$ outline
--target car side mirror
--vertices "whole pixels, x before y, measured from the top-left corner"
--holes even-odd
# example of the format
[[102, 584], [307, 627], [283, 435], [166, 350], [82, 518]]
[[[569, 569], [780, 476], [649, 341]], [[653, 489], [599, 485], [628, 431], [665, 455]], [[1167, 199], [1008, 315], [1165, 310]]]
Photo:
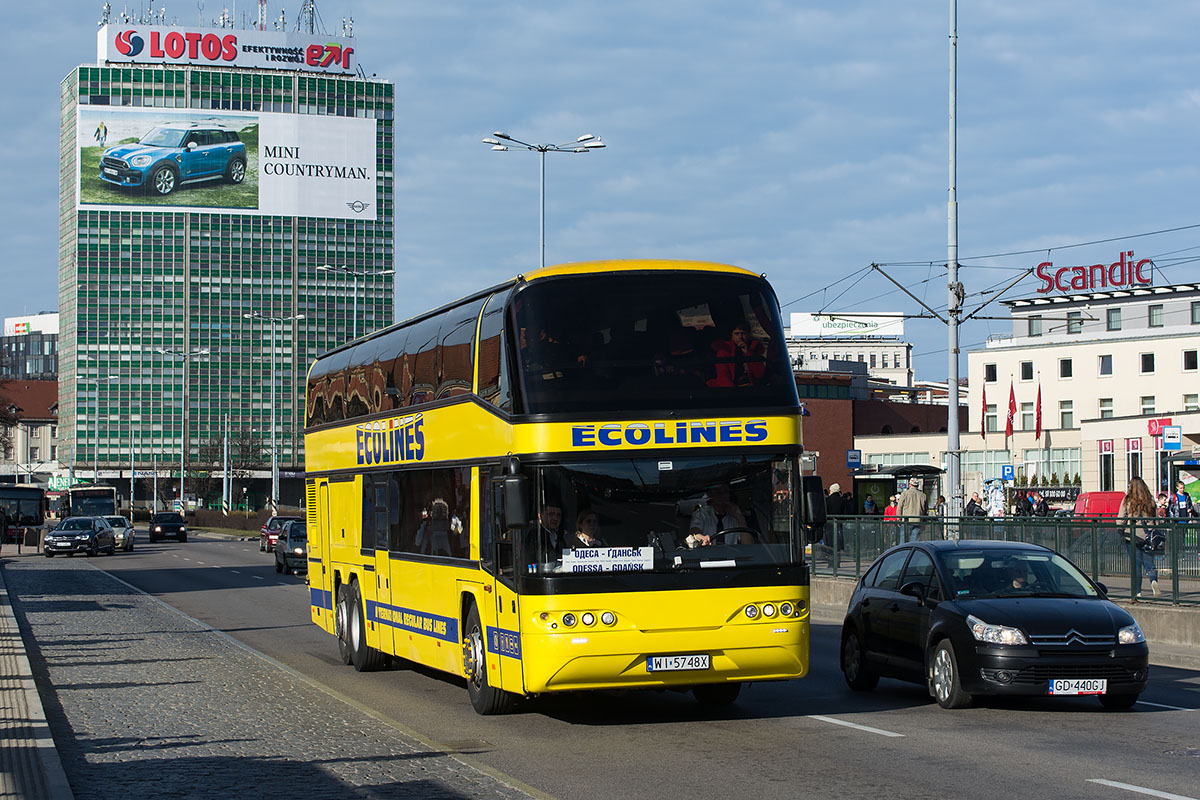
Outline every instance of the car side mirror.
[[198, 143], [194, 141], [191, 141], [187, 143], [186, 147], [189, 151], [193, 151], [199, 147]]
[[1096, 582], [1096, 586], [1103, 595], [1108, 596], [1108, 589], [1107, 585], [1101, 582]]
[[924, 584], [916, 581], [905, 583], [900, 589], [900, 594], [915, 598], [918, 602], [923, 604], [926, 599], [926, 588]]

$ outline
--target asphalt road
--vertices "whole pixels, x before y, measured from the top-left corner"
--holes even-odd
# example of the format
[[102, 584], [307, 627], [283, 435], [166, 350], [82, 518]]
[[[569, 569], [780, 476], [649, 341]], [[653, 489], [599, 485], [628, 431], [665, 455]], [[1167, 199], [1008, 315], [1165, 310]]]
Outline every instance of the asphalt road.
[[1132, 712], [1103, 711], [1093, 698], [986, 701], [971, 709], [945, 712], [919, 687], [885, 679], [873, 694], [857, 694], [846, 689], [837, 666], [837, 625], [813, 625], [811, 674], [803, 680], [748, 686], [734, 708], [717, 712], [696, 703], [689, 694], [632, 692], [557, 696], [525, 702], [510, 716], [484, 718], [473, 713], [462, 680], [412, 666], [360, 674], [341, 664], [334, 639], [310, 623], [304, 579], [275, 574], [271, 555], [258, 552], [258, 543], [193, 533], [188, 543], [139, 544], [133, 553], [91, 560], [94, 565], [274, 659], [432, 744], [554, 797], [596, 799], [731, 797], [878, 797], [1067, 798], [1200, 797], [1200, 671], [1153, 667], [1150, 686]]

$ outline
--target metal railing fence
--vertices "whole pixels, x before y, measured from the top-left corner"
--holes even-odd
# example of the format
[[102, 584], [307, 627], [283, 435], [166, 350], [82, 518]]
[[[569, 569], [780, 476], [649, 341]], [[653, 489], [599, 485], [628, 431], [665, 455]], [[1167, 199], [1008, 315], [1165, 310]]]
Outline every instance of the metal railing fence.
[[1043, 545], [1063, 554], [1096, 581], [1105, 584], [1111, 598], [1200, 605], [1200, 520], [1146, 519], [1132, 523], [1142, 533], [1149, 532], [1162, 546], [1152, 551], [1129, 545], [1124, 536], [1129, 526], [1114, 520], [1085, 520], [1063, 517], [955, 517], [888, 518], [873, 516], [830, 516], [822, 542], [813, 545], [810, 560], [814, 575], [858, 578], [882, 552], [906, 540], [971, 539], [1027, 542]]

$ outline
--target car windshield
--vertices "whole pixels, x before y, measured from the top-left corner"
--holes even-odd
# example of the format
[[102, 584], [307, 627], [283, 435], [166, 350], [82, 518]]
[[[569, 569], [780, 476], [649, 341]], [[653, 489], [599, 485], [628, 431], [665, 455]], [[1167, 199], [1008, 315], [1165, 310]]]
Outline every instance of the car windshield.
[[156, 127], [143, 136], [140, 141], [142, 145], [166, 147], [180, 147], [187, 131], [177, 129], [162, 127]]
[[86, 518], [72, 518], [64, 521], [59, 529], [64, 531], [93, 530], [93, 520]]
[[121, 528], [128, 527], [128, 523], [125, 518], [118, 516], [107, 516], [109, 517], [104, 517], [105, 521], [115, 528], [119, 527]]
[[296, 526], [295, 525], [289, 530], [288, 537], [289, 541], [297, 544], [306, 542], [306, 527], [302, 525]]
[[950, 596], [958, 599], [1014, 596], [1099, 598], [1098, 591], [1082, 572], [1064, 558], [1054, 553], [1043, 551], [963, 548], [944, 552], [939, 555], [943, 573], [948, 579]]
[[164, 513], [155, 515], [154, 522], [159, 523], [182, 523], [183, 519], [181, 515], [177, 513]]
[[538, 509], [530, 529], [518, 537], [519, 561], [529, 574], [541, 574], [727, 568], [797, 563], [803, 558], [793, 521], [793, 457], [757, 455], [733, 457], [679, 457], [671, 459], [628, 459], [570, 463], [537, 469], [535, 496]]

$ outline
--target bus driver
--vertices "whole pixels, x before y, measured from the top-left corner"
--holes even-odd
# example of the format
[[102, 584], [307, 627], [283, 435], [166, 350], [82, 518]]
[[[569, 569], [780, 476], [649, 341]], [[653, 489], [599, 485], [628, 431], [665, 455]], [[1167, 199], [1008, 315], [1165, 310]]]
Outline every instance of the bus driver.
[[729, 487], [722, 484], [709, 489], [707, 502], [698, 506], [691, 517], [687, 541], [690, 547], [707, 546], [712, 544], [713, 537], [721, 531], [747, 527], [746, 519], [741, 509], [733, 501]]

